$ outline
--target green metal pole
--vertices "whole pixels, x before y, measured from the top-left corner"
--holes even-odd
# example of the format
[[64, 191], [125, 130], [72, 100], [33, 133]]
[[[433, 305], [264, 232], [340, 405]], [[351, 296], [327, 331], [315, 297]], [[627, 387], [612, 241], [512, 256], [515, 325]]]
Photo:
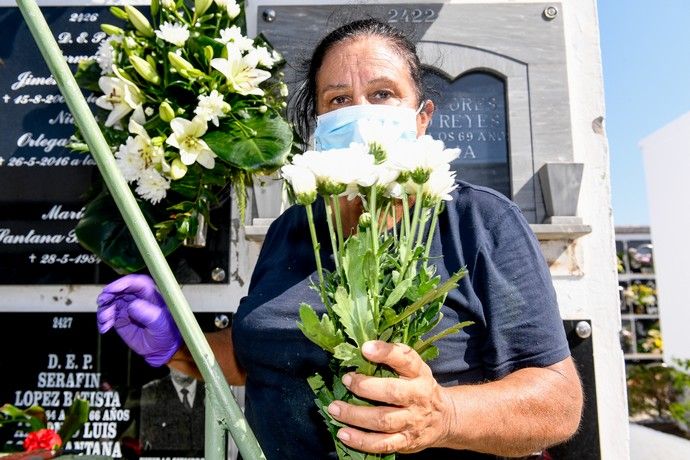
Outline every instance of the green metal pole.
[[257, 440], [232, 394], [220, 368], [188, 304], [127, 184], [116, 165], [114, 157], [95, 120], [35, 0], [16, 0], [18, 5], [37, 44], [86, 141], [104, 179], [151, 273], [157, 284], [204, 379], [207, 389], [215, 395], [215, 413], [219, 415], [217, 422], [229, 430], [243, 457], [248, 460], [266, 459]]
[[219, 415], [217, 409], [217, 401], [213, 393], [207, 392], [205, 399], [205, 435], [204, 458], [207, 460], [222, 460], [226, 458], [227, 447], [226, 430], [218, 423]]

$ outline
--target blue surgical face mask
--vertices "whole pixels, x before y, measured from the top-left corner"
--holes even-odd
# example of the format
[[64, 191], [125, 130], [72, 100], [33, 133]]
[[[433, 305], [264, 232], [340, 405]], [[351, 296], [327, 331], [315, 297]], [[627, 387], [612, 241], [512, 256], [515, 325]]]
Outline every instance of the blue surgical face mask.
[[416, 112], [413, 108], [378, 104], [351, 105], [322, 115], [317, 117], [317, 124], [314, 134], [315, 150], [325, 150], [348, 147], [352, 142], [364, 143], [362, 128], [370, 129], [377, 133], [385, 133], [385, 138], [392, 141], [400, 139], [411, 140], [417, 138], [417, 115], [424, 105], [424, 102]]

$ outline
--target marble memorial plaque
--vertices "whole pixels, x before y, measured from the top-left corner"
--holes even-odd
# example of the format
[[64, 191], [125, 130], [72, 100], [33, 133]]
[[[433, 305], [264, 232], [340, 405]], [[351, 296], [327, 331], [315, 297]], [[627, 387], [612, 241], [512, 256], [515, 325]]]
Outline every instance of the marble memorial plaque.
[[467, 182], [492, 188], [510, 198], [509, 146], [506, 113], [505, 84], [502, 79], [491, 74], [482, 72], [475, 72], [464, 75], [452, 82], [440, 74], [433, 72], [426, 72], [425, 82], [431, 91], [436, 108], [427, 133], [436, 139], [443, 140], [447, 147], [460, 148], [461, 152], [453, 167], [457, 172], [457, 177]]

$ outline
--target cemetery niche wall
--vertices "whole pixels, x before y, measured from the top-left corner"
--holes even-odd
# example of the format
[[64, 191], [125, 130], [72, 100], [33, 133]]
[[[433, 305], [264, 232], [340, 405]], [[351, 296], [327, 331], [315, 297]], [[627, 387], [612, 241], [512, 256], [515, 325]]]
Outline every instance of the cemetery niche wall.
[[[102, 285], [120, 276], [79, 244], [74, 232], [92, 188], [100, 186], [99, 174], [91, 154], [73, 153], [67, 146], [74, 131], [74, 121], [14, 1], [0, 0], [0, 118], [4, 132], [0, 139], [0, 319], [4, 347], [0, 353], [0, 405], [7, 403], [23, 408], [36, 404], [45, 408], [48, 426], [58, 430], [74, 397], [85, 398], [91, 405], [89, 420], [66, 447], [66, 453], [122, 458], [204, 458], [204, 383], [180, 379], [166, 367], [152, 368], [126, 347], [115, 331], [100, 336], [95, 321], [96, 296]], [[231, 221], [231, 203], [230, 198], [210, 213], [215, 229], [209, 228], [205, 248], [182, 248], [168, 259], [179, 282], [204, 291], [193, 300], [208, 310], [195, 314], [204, 332], [229, 327], [232, 302], [228, 300], [226, 312], [215, 313], [219, 301], [207, 302], [211, 298], [234, 288], [230, 269]], [[99, 25], [114, 22], [107, 6], [86, 1], [73, 0], [39, 5], [73, 72], [81, 59], [93, 56], [105, 37]], [[0, 449], [21, 448], [24, 432], [4, 429], [0, 431]], [[190, 408], [184, 408], [179, 389], [189, 388]], [[85, 91], [86, 100], [95, 108], [95, 96]]]
[[425, 80], [437, 108], [428, 133], [445, 141], [448, 147], [459, 147], [462, 151], [455, 165], [460, 179], [494, 188], [517, 203], [530, 223], [539, 225], [548, 218], [538, 171], [548, 163], [573, 163], [573, 153], [563, 23], [560, 3], [502, 3], [380, 2], [310, 2], [256, 0], [248, 2], [248, 35], [261, 34], [283, 54], [287, 62], [286, 79], [293, 93], [301, 77], [302, 63], [326, 31], [351, 20], [367, 17], [379, 18], [403, 30], [415, 43], [426, 71]]

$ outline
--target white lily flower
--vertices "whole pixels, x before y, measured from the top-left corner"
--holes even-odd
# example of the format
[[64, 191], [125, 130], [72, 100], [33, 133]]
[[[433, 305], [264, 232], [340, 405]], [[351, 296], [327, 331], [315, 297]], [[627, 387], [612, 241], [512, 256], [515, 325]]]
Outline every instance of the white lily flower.
[[170, 186], [170, 181], [163, 176], [154, 168], [148, 168], [142, 172], [142, 173], [138, 180], [136, 191], [141, 197], [149, 201], [154, 205], [158, 203], [165, 197]]
[[424, 199], [429, 199], [432, 203], [436, 203], [441, 200], [448, 201], [453, 200], [450, 194], [457, 186], [455, 179], [455, 171], [436, 169], [430, 175], [428, 181], [424, 183], [422, 192]]
[[155, 31], [157, 37], [165, 41], [180, 47], [184, 45], [190, 35], [186, 24], [166, 22], [160, 25], [159, 29]]
[[175, 118], [169, 123], [173, 132], [166, 140], [167, 144], [179, 149], [182, 162], [186, 165], [191, 165], [197, 162], [208, 169], [214, 168], [216, 155], [201, 138], [207, 132], [207, 124], [205, 120], [197, 116], [192, 121], [181, 118]]
[[231, 27], [220, 30], [220, 38], [215, 40], [226, 45], [229, 43], [233, 43], [241, 51], [252, 51], [254, 48], [254, 44], [253, 40], [243, 35], [241, 29], [237, 26], [231, 26]]
[[283, 177], [291, 186], [296, 198], [297, 202], [302, 205], [306, 205], [310, 204], [315, 200], [317, 195], [316, 184], [316, 178], [310, 169], [306, 167], [293, 164], [282, 166], [281, 173]]
[[[104, 94], [96, 100], [96, 104], [100, 107], [111, 111], [106, 120], [105, 127], [111, 127], [130, 112], [135, 109], [140, 108], [143, 101], [143, 97], [139, 88], [129, 81], [116, 77], [101, 76], [98, 83], [101, 90]], [[140, 114], [143, 116], [143, 109]]]
[[230, 105], [223, 100], [223, 96], [217, 90], [213, 90], [209, 95], [201, 95], [198, 97], [199, 103], [197, 107], [194, 111], [194, 113], [202, 118], [206, 121], [211, 121], [217, 128], [219, 125], [219, 117], [223, 117], [231, 109]]
[[136, 135], [133, 141], [133, 148], [135, 148], [144, 161], [146, 166], [160, 165], [163, 159], [164, 153], [163, 147], [159, 145], [155, 145], [143, 126], [140, 124], [132, 117], [130, 119], [128, 128], [131, 133]]
[[234, 44], [227, 43], [228, 59], [218, 58], [212, 59], [211, 66], [222, 73], [226, 78], [230, 87], [239, 94], [244, 95], [253, 95], [262, 96], [265, 92], [257, 86], [272, 75], [266, 71], [258, 69], [242, 57], [241, 52]]

